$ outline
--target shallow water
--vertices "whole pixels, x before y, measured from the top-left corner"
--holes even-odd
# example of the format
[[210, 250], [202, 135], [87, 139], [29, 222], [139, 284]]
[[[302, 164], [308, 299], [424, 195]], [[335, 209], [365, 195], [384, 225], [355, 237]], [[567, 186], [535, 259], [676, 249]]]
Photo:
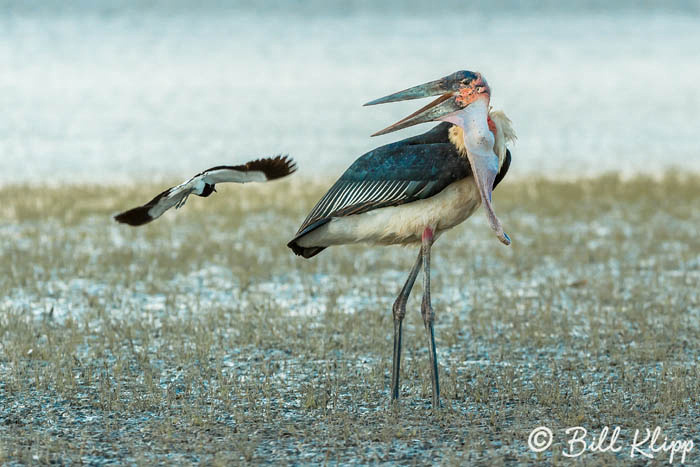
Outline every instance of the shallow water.
[[591, 174], [612, 170], [647, 173], [670, 167], [700, 171], [697, 137], [700, 101], [700, 22], [698, 2], [673, 2], [667, 7], [650, 11], [617, 6], [601, 6], [594, 2], [546, 5], [536, 10], [525, 10], [516, 2], [500, 1], [497, 7], [445, 5], [440, 11], [429, 11], [417, 1], [403, 11], [399, 2], [375, 6], [358, 1], [341, 8], [313, 2], [292, 8], [276, 2], [234, 5], [208, 1], [195, 7], [181, 3], [124, 1], [113, 7], [77, 4], [0, 2], [0, 182], [39, 182], [46, 178], [59, 182], [85, 178], [104, 182], [184, 176], [211, 165], [282, 152], [295, 156], [304, 175], [336, 174], [359, 155], [375, 146], [426, 130], [427, 125], [374, 139], [368, 136], [416, 109], [416, 102], [364, 108], [362, 102], [465, 68], [484, 72], [493, 90], [492, 105], [507, 110], [519, 135], [512, 172], [524, 176], [536, 172], [553, 176]]

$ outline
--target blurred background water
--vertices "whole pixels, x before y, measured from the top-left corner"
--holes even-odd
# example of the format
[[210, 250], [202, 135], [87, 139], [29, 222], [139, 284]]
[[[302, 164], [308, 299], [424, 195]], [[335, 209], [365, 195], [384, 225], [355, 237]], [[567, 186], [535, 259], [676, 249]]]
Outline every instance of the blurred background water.
[[368, 136], [418, 108], [422, 101], [362, 108], [368, 100], [463, 69], [482, 71], [492, 87], [492, 105], [506, 110], [520, 136], [514, 153], [513, 174], [575, 177], [608, 171], [653, 173], [670, 168], [686, 171], [700, 171], [700, 1], [548, 1], [531, 4], [513, 0], [483, 1], [345, 1], [341, 2], [261, 1], [116, 1], [112, 2], [0, 1], [0, 183], [89, 180], [106, 183], [188, 176], [206, 167], [276, 153], [289, 153], [299, 161], [301, 173], [311, 176], [339, 174], [356, 157], [378, 145], [427, 130], [428, 124], [377, 138]]

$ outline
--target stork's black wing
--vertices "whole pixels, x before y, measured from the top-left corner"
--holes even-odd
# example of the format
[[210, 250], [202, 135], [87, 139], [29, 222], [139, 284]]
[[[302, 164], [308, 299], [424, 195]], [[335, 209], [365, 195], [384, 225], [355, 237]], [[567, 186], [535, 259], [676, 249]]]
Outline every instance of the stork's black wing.
[[312, 210], [298, 231], [295, 237], [288, 245], [297, 254], [303, 254], [306, 258], [318, 252], [307, 252], [296, 244], [297, 240], [311, 231], [329, 222], [332, 218], [360, 214], [374, 209], [404, 204], [434, 196], [452, 183], [471, 175], [471, 168], [467, 159], [459, 155], [456, 148], [445, 135], [436, 135], [447, 131], [451, 124], [442, 124], [425, 134], [375, 149], [356, 160], [321, 199]]
[[458, 155], [451, 144], [430, 144], [417, 146], [381, 147], [361, 157], [344, 173], [314, 207], [300, 228], [298, 233], [302, 234], [310, 227], [325, 219], [363, 213], [378, 208], [403, 204], [435, 195], [450, 184], [471, 174], [468, 161]]

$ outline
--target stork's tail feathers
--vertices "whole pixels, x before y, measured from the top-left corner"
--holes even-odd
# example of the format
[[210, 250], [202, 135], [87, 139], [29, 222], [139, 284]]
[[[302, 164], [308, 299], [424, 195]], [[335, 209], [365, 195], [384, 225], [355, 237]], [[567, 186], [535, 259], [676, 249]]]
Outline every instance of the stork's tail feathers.
[[327, 217], [312, 223], [312, 224], [305, 227], [304, 226], [299, 230], [295, 236], [287, 245], [297, 256], [301, 256], [308, 259], [318, 254], [326, 248], [320, 246], [304, 247], [299, 244], [299, 240], [306, 235], [328, 223], [331, 219]]
[[297, 256], [301, 256], [307, 259], [312, 257], [318, 254], [327, 247], [310, 247], [308, 248], [299, 246], [296, 242], [290, 242], [287, 246], [292, 249], [292, 250]]

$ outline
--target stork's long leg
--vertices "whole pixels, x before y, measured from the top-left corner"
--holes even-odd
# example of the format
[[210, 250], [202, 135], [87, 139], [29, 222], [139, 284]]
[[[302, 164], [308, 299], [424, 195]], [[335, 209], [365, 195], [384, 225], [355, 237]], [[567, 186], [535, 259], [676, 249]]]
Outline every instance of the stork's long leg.
[[433, 326], [434, 318], [434, 312], [431, 305], [430, 292], [430, 251], [433, 241], [433, 230], [429, 227], [424, 230], [422, 237], [422, 255], [424, 271], [424, 293], [422, 302], [421, 311], [428, 339], [429, 353], [431, 372], [432, 390], [433, 396], [432, 400], [433, 408], [439, 408], [439, 383], [438, 368]]
[[392, 401], [398, 399], [399, 395], [399, 380], [402, 337], [402, 324], [405, 314], [406, 305], [422, 263], [422, 250], [421, 250], [411, 271], [404, 285], [393, 306], [394, 330], [394, 345], [392, 369], [392, 378], [391, 397]]

